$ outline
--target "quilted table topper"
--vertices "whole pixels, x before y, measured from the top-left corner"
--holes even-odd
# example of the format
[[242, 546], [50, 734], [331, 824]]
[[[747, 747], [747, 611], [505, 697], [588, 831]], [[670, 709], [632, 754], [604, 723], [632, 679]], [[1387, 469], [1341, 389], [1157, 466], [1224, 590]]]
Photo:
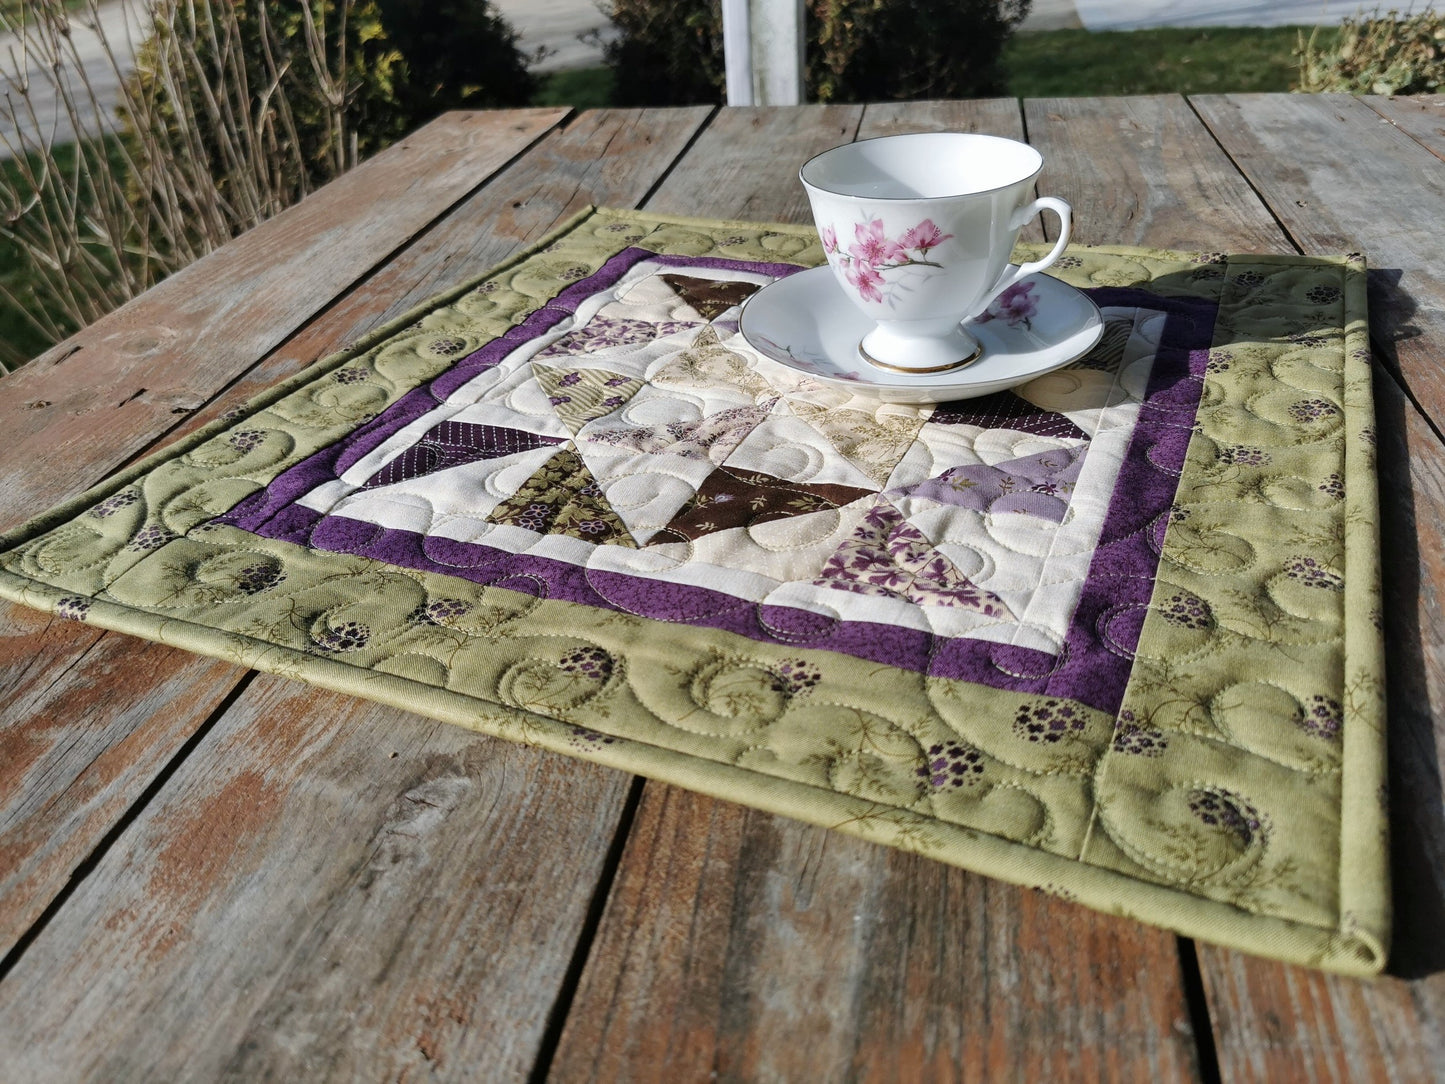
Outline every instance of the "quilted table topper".
[[903, 406], [828, 387], [752, 351], [738, 333], [739, 306], [763, 285], [823, 260], [811, 229], [591, 211], [536, 248], [0, 541], [0, 594], [71, 618], [219, 656], [817, 823], [1251, 952], [1361, 974], [1384, 965], [1389, 923], [1375, 481], [1363, 266], [1358, 258], [1197, 255], [1075, 246], [1053, 272], [1091, 295], [1107, 319], [1103, 341], [1078, 363], [1007, 392], [934, 406]]

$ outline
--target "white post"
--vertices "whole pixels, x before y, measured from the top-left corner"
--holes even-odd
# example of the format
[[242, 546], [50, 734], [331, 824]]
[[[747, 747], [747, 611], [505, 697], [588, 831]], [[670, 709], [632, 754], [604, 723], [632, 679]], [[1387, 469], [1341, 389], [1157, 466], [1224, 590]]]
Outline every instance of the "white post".
[[804, 95], [804, 0], [722, 0], [727, 105], [795, 105], [802, 102]]
[[751, 0], [753, 88], [756, 100], [762, 105], [798, 105], [804, 99], [804, 0]]
[[750, 22], [750, 0], [722, 0], [723, 31], [725, 64], [726, 102], [728, 106], [745, 106], [754, 104]]

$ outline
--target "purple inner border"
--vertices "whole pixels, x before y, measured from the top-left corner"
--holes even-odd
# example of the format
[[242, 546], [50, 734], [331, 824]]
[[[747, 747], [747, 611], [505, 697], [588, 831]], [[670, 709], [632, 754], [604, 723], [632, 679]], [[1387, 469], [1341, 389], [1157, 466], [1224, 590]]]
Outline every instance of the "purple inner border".
[[518, 347], [572, 315], [586, 298], [611, 286], [643, 259], [682, 268], [738, 270], [782, 277], [803, 269], [794, 265], [658, 255], [633, 246], [615, 255], [595, 274], [568, 287], [497, 340], [489, 342], [358, 429], [286, 471], [216, 520], [262, 536], [321, 550], [361, 555], [393, 564], [589, 606], [633, 613], [657, 620], [725, 630], [757, 641], [828, 650], [937, 677], [959, 679], [1001, 689], [1069, 698], [1113, 714], [1119, 708], [1158, 567], [1157, 531], [1173, 500], [1199, 402], [1217, 306], [1213, 301], [1159, 297], [1135, 288], [1098, 288], [1087, 291], [1100, 306], [1146, 307], [1167, 317], [1147, 390], [1063, 650], [1059, 655], [964, 637], [950, 639], [922, 631], [863, 621], [841, 621], [800, 609], [755, 603], [703, 586], [662, 583], [474, 543], [455, 542], [312, 511], [294, 502], [318, 485], [337, 479], [350, 465]]

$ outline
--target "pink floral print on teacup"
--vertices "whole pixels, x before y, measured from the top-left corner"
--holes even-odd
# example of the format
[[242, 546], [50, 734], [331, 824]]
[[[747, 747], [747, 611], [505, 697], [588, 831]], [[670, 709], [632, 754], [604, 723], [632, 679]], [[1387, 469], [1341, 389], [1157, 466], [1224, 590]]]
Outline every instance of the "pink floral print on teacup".
[[842, 268], [845, 278], [863, 300], [882, 303], [891, 284], [883, 277], [883, 272], [917, 266], [940, 268], [944, 265], [926, 258], [932, 250], [954, 235], [945, 233], [929, 218], [903, 231], [895, 240], [886, 236], [882, 219], [875, 218], [854, 226], [855, 241], [844, 251], [839, 243], [836, 230], [831, 225], [821, 228], [820, 233], [825, 253]]

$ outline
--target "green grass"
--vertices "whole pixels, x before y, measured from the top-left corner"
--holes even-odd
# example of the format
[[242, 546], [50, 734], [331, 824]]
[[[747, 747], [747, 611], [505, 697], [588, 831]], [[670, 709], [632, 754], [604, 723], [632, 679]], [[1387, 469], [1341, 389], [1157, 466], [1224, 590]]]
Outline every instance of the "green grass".
[[539, 106], [571, 106], [578, 109], [603, 108], [610, 105], [614, 80], [610, 69], [603, 67], [556, 71], [545, 76], [538, 92], [534, 97], [533, 104]]
[[[0, 374], [6, 369], [7, 357], [12, 365], [19, 359], [33, 357], [51, 344], [23, 314], [4, 301], [0, 299], [0, 343], [5, 348], [0, 350]], [[0, 284], [17, 298], [26, 299], [29, 292], [31, 277], [24, 258], [15, 242], [0, 234]], [[7, 182], [14, 183], [19, 179], [20, 172], [12, 161], [3, 161], [0, 166]], [[72, 147], [57, 147], [57, 157], [63, 158], [66, 166], [74, 162]]]
[[[1044, 31], [1016, 34], [1005, 49], [1003, 63], [1008, 79], [1008, 94], [1018, 97], [1100, 96], [1161, 93], [1209, 93], [1290, 91], [1298, 79], [1298, 61], [1294, 54], [1302, 31], [1307, 38], [1311, 28], [1279, 27], [1271, 28], [1168, 28], [1153, 30], [1097, 32], [1082, 30]], [[611, 74], [603, 67], [553, 73], [545, 79], [535, 105], [571, 105], [582, 110], [610, 105]], [[1329, 44], [1335, 32], [1322, 30], [1316, 43], [1319, 48]]]
[[[1301, 27], [1268, 28], [1168, 28], [1151, 30], [1100, 32], [1065, 30], [1016, 34], [1006, 46], [1003, 61], [1012, 97], [1094, 96], [1166, 93], [1217, 93], [1291, 91], [1298, 78], [1298, 62], [1293, 53], [1298, 46]], [[1321, 31], [1316, 46], [1324, 46], [1333, 36], [1333, 31]]]

